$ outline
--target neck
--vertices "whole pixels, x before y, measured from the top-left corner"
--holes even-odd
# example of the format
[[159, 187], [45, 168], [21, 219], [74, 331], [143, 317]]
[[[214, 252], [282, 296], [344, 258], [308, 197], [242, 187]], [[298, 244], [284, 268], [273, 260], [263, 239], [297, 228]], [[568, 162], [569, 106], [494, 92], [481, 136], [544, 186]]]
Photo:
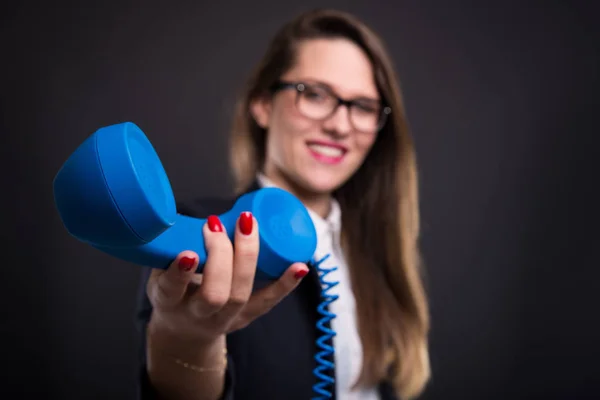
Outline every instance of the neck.
[[263, 174], [277, 186], [288, 191], [294, 195], [308, 208], [323, 218], [325, 218], [329, 215], [331, 207], [331, 193], [318, 193], [312, 192], [295, 183], [290, 179], [288, 179], [280, 173], [277, 173], [273, 171], [265, 171]]

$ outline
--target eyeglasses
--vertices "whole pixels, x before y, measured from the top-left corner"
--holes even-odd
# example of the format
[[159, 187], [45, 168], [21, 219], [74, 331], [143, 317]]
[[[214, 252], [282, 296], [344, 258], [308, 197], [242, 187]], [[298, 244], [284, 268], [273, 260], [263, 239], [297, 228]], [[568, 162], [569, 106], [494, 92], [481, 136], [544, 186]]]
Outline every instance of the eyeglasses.
[[383, 106], [380, 101], [362, 98], [349, 100], [342, 99], [334, 93], [332, 89], [323, 84], [317, 83], [294, 82], [278, 81], [272, 88], [273, 92], [286, 89], [294, 89], [296, 92], [295, 104], [298, 111], [307, 118], [318, 121], [325, 120], [333, 115], [341, 105], [348, 108], [349, 119], [351, 124], [355, 130], [366, 133], [375, 133], [382, 129], [386, 122], [388, 116], [391, 112], [391, 108], [387, 106]]

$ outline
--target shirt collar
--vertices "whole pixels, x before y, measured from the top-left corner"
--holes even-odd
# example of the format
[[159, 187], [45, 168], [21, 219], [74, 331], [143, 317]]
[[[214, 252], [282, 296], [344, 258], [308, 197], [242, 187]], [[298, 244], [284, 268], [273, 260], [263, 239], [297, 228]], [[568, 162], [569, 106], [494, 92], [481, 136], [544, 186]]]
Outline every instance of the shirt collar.
[[[328, 232], [335, 233], [339, 233], [341, 228], [341, 209], [338, 201], [334, 198], [332, 198], [330, 211], [327, 217], [323, 218], [311, 209], [307, 207], [306, 208], [314, 224], [316, 229], [319, 234], [324, 234]], [[257, 176], [258, 183], [262, 187], [278, 187], [272, 181], [260, 172]]]

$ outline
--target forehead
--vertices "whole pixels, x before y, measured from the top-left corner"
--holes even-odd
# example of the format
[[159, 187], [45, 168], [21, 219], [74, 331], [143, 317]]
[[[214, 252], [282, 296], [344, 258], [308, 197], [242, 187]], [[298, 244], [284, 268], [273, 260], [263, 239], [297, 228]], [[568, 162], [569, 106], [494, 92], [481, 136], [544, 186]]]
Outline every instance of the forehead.
[[375, 83], [372, 65], [366, 54], [356, 44], [344, 39], [315, 39], [302, 42], [298, 49], [296, 63], [294, 67], [286, 74], [286, 78], [297, 79], [317, 80], [328, 84], [342, 96], [349, 97], [365, 96], [374, 98], [378, 97], [377, 87]]

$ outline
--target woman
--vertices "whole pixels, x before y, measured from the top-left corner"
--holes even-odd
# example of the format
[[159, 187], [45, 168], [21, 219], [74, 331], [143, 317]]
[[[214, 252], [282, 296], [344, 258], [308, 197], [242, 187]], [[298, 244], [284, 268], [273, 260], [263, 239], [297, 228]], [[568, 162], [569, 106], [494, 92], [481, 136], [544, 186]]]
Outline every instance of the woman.
[[[273, 185], [290, 191], [306, 205], [318, 231], [318, 247], [314, 265], [294, 264], [273, 284], [254, 283], [258, 245], [257, 220], [248, 212], [240, 214], [233, 243], [226, 237], [217, 215], [229, 209], [235, 200], [202, 200], [180, 206], [179, 212], [208, 220], [204, 230], [208, 259], [202, 275], [194, 274], [198, 257], [190, 251], [182, 252], [167, 270], [152, 270], [145, 275], [139, 314], [143, 336], [141, 388], [142, 398], [189, 399], [293, 399], [327, 398], [327, 394], [340, 399], [407, 399], [417, 397], [429, 379], [428, 345], [428, 308], [419, 270], [417, 182], [414, 152], [390, 58], [376, 35], [353, 16], [332, 10], [320, 10], [301, 14], [278, 32], [240, 100], [233, 129], [232, 160], [238, 194]], [[326, 277], [339, 283], [326, 293], [339, 297], [328, 306], [335, 316], [329, 325], [316, 326], [327, 310], [319, 309], [325, 287], [320, 284], [317, 265], [322, 268], [336, 269]], [[336, 332], [333, 342], [326, 340], [328, 326]], [[326, 358], [328, 344], [336, 349], [333, 357]], [[316, 354], [323, 352], [318, 363]]]

